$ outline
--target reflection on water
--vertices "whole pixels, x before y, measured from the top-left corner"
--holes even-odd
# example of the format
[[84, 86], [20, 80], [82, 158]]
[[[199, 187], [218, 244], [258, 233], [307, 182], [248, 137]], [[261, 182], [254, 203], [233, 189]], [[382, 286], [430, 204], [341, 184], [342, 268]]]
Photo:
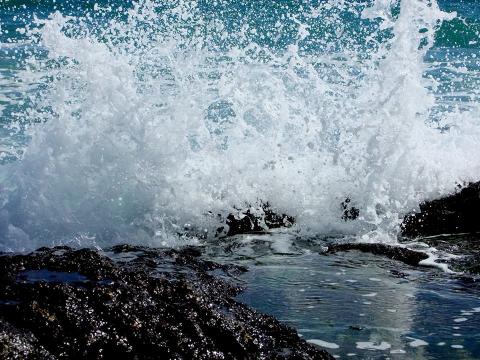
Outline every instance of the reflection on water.
[[243, 236], [227, 240], [218, 247], [222, 250], [212, 255], [218, 259], [233, 260], [249, 266], [250, 271], [241, 277], [247, 289], [238, 298], [259, 310], [273, 315], [295, 328], [306, 340], [325, 348], [341, 358], [382, 359], [465, 359], [480, 358], [480, 286], [473, 281], [462, 280], [458, 275], [450, 275], [433, 268], [416, 268], [381, 257], [354, 251], [326, 256], [317, 252], [324, 240], [296, 239], [284, 234]]

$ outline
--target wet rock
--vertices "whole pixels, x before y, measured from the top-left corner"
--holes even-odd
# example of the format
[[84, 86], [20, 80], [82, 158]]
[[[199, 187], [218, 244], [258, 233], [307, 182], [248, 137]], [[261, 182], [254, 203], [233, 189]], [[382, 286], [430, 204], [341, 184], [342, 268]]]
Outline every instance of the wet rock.
[[104, 253], [89, 249], [75, 250], [66, 247], [44, 248], [27, 255], [0, 255], [0, 358], [34, 358], [49, 359], [72, 358], [98, 359], [102, 358], [143, 359], [332, 359], [329, 354], [310, 345], [300, 338], [294, 330], [280, 323], [272, 317], [261, 314], [236, 301], [234, 297], [241, 291], [232, 277], [246, 270], [242, 267], [223, 265], [201, 259], [199, 249], [191, 248], [183, 250], [162, 250], [124, 245], [115, 247]]
[[263, 232], [269, 230], [260, 226], [258, 217], [251, 213], [249, 209], [237, 215], [229, 214], [226, 220], [226, 224], [228, 225], [228, 229], [227, 236], [232, 236], [240, 234]]
[[441, 234], [449, 234], [473, 232], [480, 232], [480, 182], [469, 184], [461, 188], [460, 187], [458, 192], [444, 198], [426, 202], [420, 205], [420, 212], [406, 215], [402, 224], [402, 232], [404, 236], [414, 237], [417, 236], [429, 236]]
[[51, 354], [40, 344], [38, 340], [30, 331], [17, 328], [3, 321], [0, 321], [0, 359], [25, 359], [29, 358], [40, 359], [55, 359], [55, 357]]
[[349, 328], [351, 330], [357, 331], [361, 331], [365, 329], [361, 326], [357, 325], [350, 325]]
[[293, 217], [286, 214], [279, 214], [273, 210], [269, 203], [262, 203], [256, 208], [250, 207], [244, 210], [239, 211], [238, 214], [231, 214], [227, 216], [226, 223], [228, 227], [227, 236], [232, 236], [240, 234], [255, 233], [261, 233], [269, 230], [283, 227], [286, 228], [290, 227], [294, 224], [295, 220]]
[[[283, 213], [279, 213], [274, 210], [268, 202], [260, 202], [255, 208], [247, 204], [246, 208], [237, 212], [236, 214], [229, 214], [226, 219], [226, 227], [221, 227], [217, 229], [216, 236], [221, 237], [222, 235], [231, 236], [242, 234], [260, 233], [264, 233], [271, 229], [284, 228], [288, 228], [294, 225], [295, 221], [294, 217]], [[340, 205], [342, 213], [341, 220], [348, 221], [356, 220], [359, 216], [360, 212], [358, 208], [354, 206], [351, 199], [347, 197]]]
[[449, 265], [452, 270], [459, 272], [474, 274], [480, 274], [480, 234], [470, 233], [468, 234], [454, 234], [434, 236], [422, 239], [423, 242], [445, 253], [455, 255], [455, 257], [449, 259]]
[[359, 217], [360, 213], [359, 209], [352, 205], [351, 203], [351, 199], [347, 197], [341, 204], [342, 216], [342, 220], [347, 221], [351, 220], [355, 220]]
[[345, 243], [341, 244], [330, 244], [323, 254], [330, 254], [345, 251], [355, 250], [376, 255], [384, 256], [394, 260], [400, 261], [407, 264], [415, 266], [419, 264], [419, 262], [428, 258], [426, 254], [421, 252], [397, 246], [388, 245], [379, 243]]
[[474, 275], [476, 275], [476, 279], [478, 280], [478, 276], [480, 273], [480, 253], [476, 251], [476, 253], [469, 255], [467, 255], [461, 258], [456, 260], [453, 265], [455, 270]]

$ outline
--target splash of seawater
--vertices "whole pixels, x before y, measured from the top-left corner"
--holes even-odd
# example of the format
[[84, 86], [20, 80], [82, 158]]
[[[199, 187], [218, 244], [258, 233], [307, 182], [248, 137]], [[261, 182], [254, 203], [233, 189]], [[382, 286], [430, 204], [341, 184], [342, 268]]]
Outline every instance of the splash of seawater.
[[[425, 75], [429, 68], [424, 58], [441, 23], [456, 16], [440, 11], [435, 0], [378, 0], [368, 6], [336, 1], [293, 8], [278, 5], [270, 15], [277, 20], [269, 22], [260, 5], [256, 10], [243, 3], [242, 14], [231, 11], [229, 1], [217, 2], [218, 9], [211, 10], [202, 2], [182, 1], [170, 6], [142, 0], [129, 9], [97, 9], [89, 15], [72, 17], [56, 12], [24, 30], [27, 42], [34, 48], [25, 61], [26, 69], [17, 75], [23, 83], [32, 84], [20, 113], [21, 126], [16, 122], [11, 124], [28, 139], [19, 159], [0, 166], [0, 237], [3, 248], [22, 249], [74, 239], [83, 245], [121, 242], [172, 245], [187, 241], [177, 234], [193, 233], [211, 236], [219, 225], [219, 218], [245, 205], [267, 200], [279, 211], [295, 216], [298, 230], [310, 233], [348, 233], [363, 236], [363, 240], [394, 241], [401, 217], [425, 199], [454, 190], [455, 183], [477, 179], [480, 170], [479, 147], [478, 104], [474, 103], [466, 110], [458, 106], [438, 114], [438, 100], [434, 94], [436, 80]], [[347, 196], [361, 212], [356, 221], [343, 221], [341, 204]]]

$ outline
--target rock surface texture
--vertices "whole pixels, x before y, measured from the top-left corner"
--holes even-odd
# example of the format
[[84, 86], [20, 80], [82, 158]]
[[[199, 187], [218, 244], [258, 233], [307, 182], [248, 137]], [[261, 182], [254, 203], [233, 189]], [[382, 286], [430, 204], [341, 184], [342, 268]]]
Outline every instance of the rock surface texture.
[[480, 232], [480, 182], [470, 184], [462, 188], [456, 193], [446, 197], [424, 203], [420, 205], [420, 212], [407, 215], [404, 219], [402, 226], [403, 235], [411, 237], [418, 236], [429, 236], [443, 234], [454, 234], [463, 233]]
[[261, 314], [238, 302], [233, 298], [242, 290], [235, 285], [234, 276], [245, 270], [241, 267], [222, 265], [201, 259], [199, 251], [192, 248], [181, 250], [163, 250], [126, 246], [117, 246], [104, 253], [88, 249], [74, 250], [65, 247], [43, 248], [27, 255], [12, 255], [4, 254], [0, 256], [0, 358], [58, 359], [62, 358], [109, 359], [333, 359], [327, 352], [318, 349], [300, 339], [295, 331], [269, 316]]
[[424, 253], [398, 246], [394, 246], [378, 243], [345, 243], [343, 244], [333, 244], [329, 246], [326, 251], [322, 252], [324, 255], [345, 251], [355, 250], [376, 255], [382, 256], [414, 266], [418, 265], [422, 260], [426, 260], [429, 256]]
[[[255, 207], [248, 207], [242, 210], [239, 210], [237, 214], [229, 214], [226, 219], [227, 231], [225, 236], [232, 236], [241, 234], [258, 233], [263, 233], [272, 229], [283, 228], [290, 228], [295, 222], [295, 218], [286, 214], [277, 213], [273, 210], [268, 202], [259, 204]], [[225, 229], [224, 227], [217, 229], [217, 233], [222, 233]]]

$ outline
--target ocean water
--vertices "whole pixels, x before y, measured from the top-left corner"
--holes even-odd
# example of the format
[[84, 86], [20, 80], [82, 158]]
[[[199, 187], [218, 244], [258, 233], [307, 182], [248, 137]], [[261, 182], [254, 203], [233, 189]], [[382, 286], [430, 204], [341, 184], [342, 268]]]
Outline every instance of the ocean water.
[[326, 256], [319, 254], [318, 249], [325, 245], [325, 239], [315, 237], [306, 244], [285, 234], [243, 236], [234, 240], [234, 246], [219, 246], [224, 250], [215, 252], [215, 259], [247, 265], [249, 269], [241, 278], [245, 291], [239, 296], [240, 300], [261, 311], [273, 315], [287, 325], [294, 327], [305, 340], [321, 347], [340, 359], [401, 359], [416, 360], [439, 359], [480, 359], [480, 291], [479, 282], [458, 274], [447, 274], [437, 269], [425, 267], [413, 267], [380, 257], [355, 251]]
[[[395, 242], [403, 215], [417, 208], [419, 202], [455, 191], [457, 185], [480, 179], [479, 58], [480, 4], [475, 1], [396, 0], [334, 1], [149, 1], [127, 2], [105, 1], [38, 1], [2, 0], [0, 8], [0, 246], [5, 250], [27, 250], [38, 246], [65, 243], [102, 246], [123, 242], [173, 246], [211, 239], [227, 214], [265, 200], [275, 209], [295, 216], [297, 232], [304, 234], [352, 234], [364, 240]], [[361, 214], [355, 221], [342, 221], [342, 203], [348, 197]]]

